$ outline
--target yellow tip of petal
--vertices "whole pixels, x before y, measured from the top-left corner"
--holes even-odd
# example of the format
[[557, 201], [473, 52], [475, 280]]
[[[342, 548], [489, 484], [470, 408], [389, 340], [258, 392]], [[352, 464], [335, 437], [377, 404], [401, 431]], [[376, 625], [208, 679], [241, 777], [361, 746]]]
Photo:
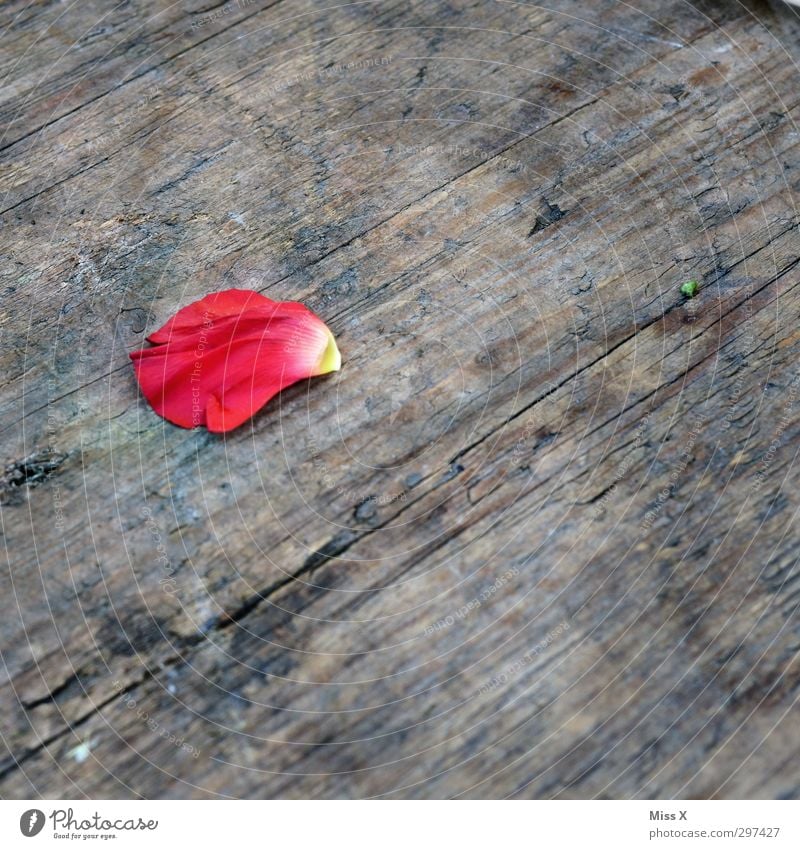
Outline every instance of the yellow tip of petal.
[[332, 372], [337, 371], [341, 368], [341, 355], [339, 351], [334, 338], [332, 334], [329, 334], [329, 340], [320, 362], [318, 373], [320, 375]]

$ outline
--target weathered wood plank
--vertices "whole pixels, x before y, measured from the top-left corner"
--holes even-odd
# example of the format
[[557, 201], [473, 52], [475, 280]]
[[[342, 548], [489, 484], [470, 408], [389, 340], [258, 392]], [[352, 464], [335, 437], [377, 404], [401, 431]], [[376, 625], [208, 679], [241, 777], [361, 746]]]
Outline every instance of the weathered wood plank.
[[[793, 374], [798, 302], [796, 76], [760, 23], [709, 3], [711, 20], [665, 3], [649, 21], [611, 2], [577, 22], [566, 2], [552, 9], [388, 5], [320, 16], [310, 39], [308, 17], [287, 15], [284, 3], [260, 13], [241, 53], [231, 50], [232, 31], [174, 56], [158, 96], [140, 108], [148, 74], [97, 101], [131, 122], [116, 136], [90, 104], [55, 122], [37, 148], [48, 168], [18, 170], [12, 145], [7, 217], [20, 222], [4, 249], [26, 272], [6, 295], [2, 358], [7, 380], [0, 417], [10, 448], [2, 531], [10, 568], [0, 588], [12, 603], [3, 627], [4, 795], [533, 795], [540, 796], [797, 795], [799, 778], [786, 758], [797, 749], [787, 727], [798, 689], [793, 464], [798, 422]], [[126, 353], [178, 305], [218, 285], [244, 285], [303, 299], [332, 322], [347, 365], [332, 381], [290, 389], [252, 425], [223, 440], [166, 426], [138, 400]], [[700, 298], [685, 304], [677, 289], [690, 276], [702, 281]], [[48, 462], [47, 447], [58, 453], [33, 487], [17, 484]], [[68, 143], [88, 125], [97, 135], [93, 145]], [[93, 755], [80, 763], [71, 750], [82, 740]]]

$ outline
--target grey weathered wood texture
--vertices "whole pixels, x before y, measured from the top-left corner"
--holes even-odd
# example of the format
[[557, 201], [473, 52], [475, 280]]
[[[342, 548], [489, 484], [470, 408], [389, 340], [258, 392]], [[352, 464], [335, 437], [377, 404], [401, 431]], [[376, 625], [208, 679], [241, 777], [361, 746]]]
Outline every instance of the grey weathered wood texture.
[[[798, 508], [800, 185], [798, 27], [763, 3], [595, 0], [318, 3], [268, 0], [64, 4], [10, 0], [0, 9], [2, 258], [0, 425], [3, 443], [0, 793], [5, 797], [795, 797], [799, 795], [800, 591]], [[340, 374], [290, 388], [246, 426], [224, 438], [177, 429], [157, 418], [139, 396], [127, 355], [180, 305], [230, 285], [309, 303], [336, 331], [345, 362]], [[690, 277], [702, 285], [689, 302], [678, 289]]]

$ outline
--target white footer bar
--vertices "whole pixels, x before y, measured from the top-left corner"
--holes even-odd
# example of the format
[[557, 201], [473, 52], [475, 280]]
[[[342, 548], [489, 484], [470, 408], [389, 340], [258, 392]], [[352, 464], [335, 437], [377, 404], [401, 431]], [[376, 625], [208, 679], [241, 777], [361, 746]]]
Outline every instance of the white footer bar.
[[154, 847], [213, 847], [217, 849], [258, 846], [333, 849], [377, 849], [447, 847], [491, 849], [511, 849], [515, 847], [613, 847], [619, 849], [651, 847], [771, 847], [800, 847], [800, 801], [693, 801], [677, 802], [626, 801], [361, 801], [357, 802], [269, 801], [28, 801], [0, 801], [0, 847], [77, 844]]

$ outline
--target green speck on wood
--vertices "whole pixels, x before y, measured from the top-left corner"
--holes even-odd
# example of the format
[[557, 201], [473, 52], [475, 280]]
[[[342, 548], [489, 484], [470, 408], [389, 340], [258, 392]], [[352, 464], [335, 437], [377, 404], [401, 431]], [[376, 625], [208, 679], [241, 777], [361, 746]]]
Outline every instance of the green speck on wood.
[[682, 294], [688, 298], [692, 298], [696, 295], [699, 290], [699, 285], [697, 281], [691, 280], [686, 282], [681, 286], [680, 290]]

